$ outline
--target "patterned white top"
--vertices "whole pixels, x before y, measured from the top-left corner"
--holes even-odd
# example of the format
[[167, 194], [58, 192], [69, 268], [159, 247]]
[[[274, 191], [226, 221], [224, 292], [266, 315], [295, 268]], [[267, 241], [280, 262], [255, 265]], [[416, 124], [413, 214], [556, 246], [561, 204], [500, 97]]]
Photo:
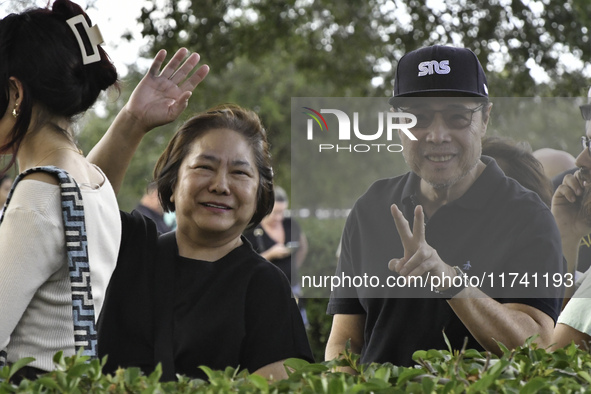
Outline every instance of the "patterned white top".
[[[67, 357], [74, 354], [74, 338], [72, 316], [72, 303], [62, 215], [60, 186], [26, 179], [18, 183], [0, 228], [0, 350], [8, 345], [8, 361], [13, 362], [21, 358], [30, 356], [37, 358], [30, 366], [46, 370], [53, 370], [53, 355], [61, 349]], [[110, 183], [106, 180], [102, 186], [95, 189], [80, 185], [84, 203], [92, 286], [96, 318], [100, 313], [108, 283], [115, 267], [121, 239], [121, 222], [116, 198]]]

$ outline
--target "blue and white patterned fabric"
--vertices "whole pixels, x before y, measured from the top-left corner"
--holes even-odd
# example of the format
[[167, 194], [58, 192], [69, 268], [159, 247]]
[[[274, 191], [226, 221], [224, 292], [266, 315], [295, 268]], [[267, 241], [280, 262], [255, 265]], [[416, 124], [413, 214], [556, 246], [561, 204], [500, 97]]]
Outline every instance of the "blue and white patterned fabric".
[[[4, 213], [10, 201], [15, 188], [19, 181], [25, 176], [35, 172], [46, 172], [54, 175], [59, 179], [61, 190], [61, 200], [71, 287], [72, 299], [72, 312], [74, 328], [74, 338], [76, 354], [83, 348], [82, 354], [88, 356], [92, 359], [97, 357], [97, 334], [95, 324], [95, 316], [90, 277], [90, 269], [88, 257], [87, 237], [84, 216], [84, 207], [81, 192], [76, 182], [65, 170], [52, 166], [31, 168], [18, 175], [15, 180], [5, 204]], [[6, 365], [7, 354], [5, 349], [0, 351], [0, 366]], [[3, 218], [3, 214], [0, 218], [0, 226]]]

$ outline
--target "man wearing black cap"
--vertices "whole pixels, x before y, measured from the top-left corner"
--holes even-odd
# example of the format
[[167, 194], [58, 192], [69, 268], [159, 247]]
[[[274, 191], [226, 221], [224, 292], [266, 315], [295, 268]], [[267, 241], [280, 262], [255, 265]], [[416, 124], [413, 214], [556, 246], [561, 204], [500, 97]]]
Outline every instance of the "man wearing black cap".
[[[539, 197], [505, 176], [493, 159], [481, 155], [481, 139], [486, 132], [492, 106], [489, 102], [486, 77], [476, 55], [469, 49], [433, 46], [411, 52], [401, 58], [398, 64], [393, 97], [389, 101], [394, 111], [415, 115], [417, 124], [410, 129], [418, 141], [411, 141], [404, 133], [399, 133], [405, 159], [412, 171], [399, 177], [377, 181], [355, 204], [343, 232], [341, 254], [336, 275], [340, 277], [367, 276], [381, 278], [381, 285], [333, 289], [327, 312], [335, 316], [325, 355], [328, 360], [337, 357], [350, 339], [351, 351], [361, 354], [361, 362], [391, 362], [397, 365], [413, 365], [412, 354], [417, 350], [446, 349], [444, 332], [454, 349], [460, 349], [468, 337], [468, 347], [501, 354], [497, 341], [510, 348], [523, 345], [526, 338], [538, 334], [536, 341], [542, 347], [548, 346], [560, 308], [562, 289], [547, 289], [540, 283], [533, 291], [533, 276], [562, 274], [563, 261], [558, 230], [549, 210]], [[518, 286], [509, 286], [513, 275], [523, 282]], [[411, 286], [419, 283], [419, 277], [426, 285]], [[383, 281], [390, 274], [390, 282]]]

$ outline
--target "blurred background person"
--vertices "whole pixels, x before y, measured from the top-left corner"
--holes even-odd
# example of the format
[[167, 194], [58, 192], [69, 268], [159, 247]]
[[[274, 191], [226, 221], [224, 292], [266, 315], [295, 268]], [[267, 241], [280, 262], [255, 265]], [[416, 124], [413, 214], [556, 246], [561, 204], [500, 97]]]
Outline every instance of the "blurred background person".
[[174, 229], [166, 223], [163, 210], [158, 195], [157, 184], [154, 182], [150, 182], [147, 187], [145, 192], [135, 209], [136, 211], [153, 220], [159, 233], [166, 233]]
[[549, 148], [542, 148], [532, 152], [534, 157], [542, 164], [546, 176], [551, 180], [558, 175], [568, 170], [575, 168], [575, 157], [569, 153], [565, 151]]
[[274, 186], [275, 203], [270, 214], [264, 217], [259, 225], [244, 234], [258, 253], [281, 269], [291, 283], [292, 291], [298, 299], [298, 303], [304, 322], [308, 323], [302, 296], [302, 291], [298, 273], [306, 257], [308, 250], [307, 238], [297, 222], [288, 215], [289, 200], [286, 191], [278, 186]]
[[[591, 234], [587, 233], [580, 238], [579, 243], [579, 249], [576, 255], [576, 263], [571, 261], [571, 268], [576, 267], [574, 272], [577, 277], [588, 270], [591, 265]], [[580, 157], [586, 152], [583, 149], [583, 153], [576, 158], [568, 168], [563, 168], [563, 171], [556, 175], [552, 179], [552, 183], [555, 191], [562, 185], [566, 176], [575, 174], [579, 169], [579, 165], [582, 159], [584, 165], [584, 156]], [[580, 113], [586, 125], [591, 121], [591, 104], [580, 105]], [[587, 136], [586, 135], [582, 137], [583, 146], [584, 148]], [[561, 162], [568, 164], [568, 160], [561, 159]], [[588, 97], [591, 97], [591, 88], [588, 93]], [[582, 169], [578, 174], [585, 173]]]
[[554, 191], [550, 180], [545, 174], [544, 169], [541, 164], [532, 153], [529, 144], [522, 142], [518, 143], [508, 138], [498, 137], [487, 137], [482, 140], [482, 154], [494, 158], [499, 166], [507, 176], [514, 179], [523, 186], [532, 191], [536, 192], [545, 204], [549, 207], [551, 203], [552, 196]]
[[[568, 263], [570, 273], [578, 273], [580, 260], [579, 255], [581, 237], [587, 236], [591, 231], [591, 103], [580, 106], [582, 116], [585, 121], [585, 134], [581, 139], [583, 149], [576, 159], [576, 165], [579, 169], [573, 174], [566, 174], [561, 185], [557, 188], [552, 201], [552, 212], [558, 225], [561, 235], [563, 253]], [[567, 289], [564, 308], [558, 319], [553, 335], [554, 349], [568, 345], [572, 342], [588, 350], [591, 339], [591, 278], [590, 269], [582, 274], [578, 275], [575, 285]], [[591, 88], [587, 96], [591, 97]]]

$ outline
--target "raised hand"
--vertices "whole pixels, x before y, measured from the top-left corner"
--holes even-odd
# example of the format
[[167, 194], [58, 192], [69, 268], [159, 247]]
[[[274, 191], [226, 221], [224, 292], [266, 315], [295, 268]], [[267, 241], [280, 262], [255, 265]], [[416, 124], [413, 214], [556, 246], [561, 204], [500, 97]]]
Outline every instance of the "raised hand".
[[150, 69], [135, 89], [127, 103], [118, 114], [108, 131], [87, 156], [88, 160], [100, 167], [109, 179], [117, 194], [123, 181], [125, 173], [133, 156], [143, 137], [152, 129], [175, 120], [188, 105], [187, 101], [195, 88], [205, 77], [209, 71], [209, 67], [205, 65], [200, 67], [190, 76], [199, 61], [199, 54], [193, 53], [183, 62], [188, 52], [184, 47], [178, 51], [160, 72], [160, 68], [166, 56], [166, 51], [162, 50], [158, 52]]
[[390, 260], [388, 265], [389, 269], [398, 273], [404, 276], [422, 276], [428, 272], [433, 276], [440, 276], [443, 274], [450, 277], [454, 277], [456, 273], [454, 269], [441, 260], [437, 253], [437, 251], [426, 242], [425, 237], [424, 212], [420, 205], [415, 208], [413, 229], [411, 230], [408, 222], [395, 204], [391, 205], [391, 212], [393, 217], [404, 248], [404, 257]]
[[584, 204], [583, 198], [585, 189], [591, 187], [585, 179], [580, 169], [573, 175], [568, 174], [564, 177], [563, 182], [557, 189], [552, 200], [552, 212], [556, 221], [563, 238], [573, 237], [578, 242], [580, 238], [591, 232], [591, 222], [589, 217], [581, 209], [581, 205]]
[[123, 110], [133, 117], [146, 132], [154, 128], [174, 121], [184, 110], [188, 104], [188, 100], [196, 86], [205, 78], [209, 71], [209, 67], [205, 64], [196, 69], [200, 59], [198, 53], [193, 53], [184, 60], [188, 53], [187, 48], [180, 48], [160, 72], [160, 69], [166, 57], [166, 50], [160, 50], [156, 56], [149, 70], [134, 90]]

